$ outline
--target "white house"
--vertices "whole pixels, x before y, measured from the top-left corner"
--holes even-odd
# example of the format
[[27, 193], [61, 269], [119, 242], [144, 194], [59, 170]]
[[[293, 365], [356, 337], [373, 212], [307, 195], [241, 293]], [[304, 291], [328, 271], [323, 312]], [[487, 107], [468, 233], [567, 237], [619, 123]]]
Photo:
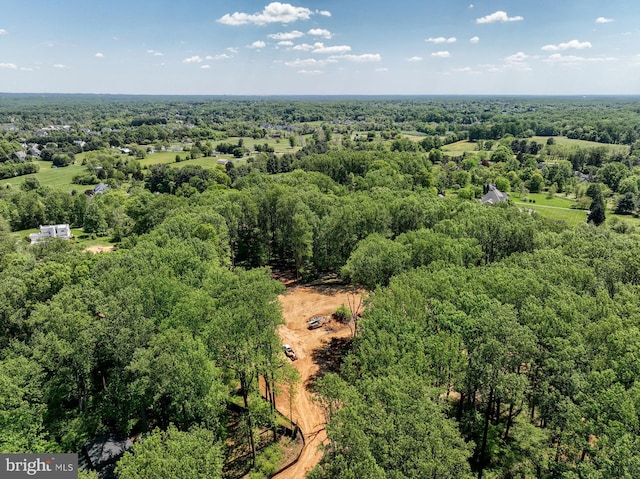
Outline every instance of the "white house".
[[47, 238], [55, 238], [70, 239], [74, 236], [71, 233], [69, 224], [62, 224], [58, 225], [52, 225], [40, 226], [40, 233], [33, 233], [29, 235], [30, 240], [32, 244], [38, 243], [42, 241]]

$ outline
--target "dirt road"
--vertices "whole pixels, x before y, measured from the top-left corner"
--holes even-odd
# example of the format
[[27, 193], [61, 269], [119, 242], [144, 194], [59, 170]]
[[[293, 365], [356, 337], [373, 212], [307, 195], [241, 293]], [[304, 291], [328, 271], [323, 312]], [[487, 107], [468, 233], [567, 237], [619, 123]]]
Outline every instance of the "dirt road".
[[[349, 337], [351, 333], [348, 327], [332, 321], [319, 329], [306, 330], [307, 321], [316, 315], [328, 316], [342, 304], [348, 305], [348, 298], [353, 296], [354, 290], [342, 287], [326, 286], [299, 286], [289, 290], [279, 298], [283, 306], [283, 314], [286, 324], [280, 327], [279, 334], [283, 342], [291, 345], [299, 358], [291, 364], [300, 372], [301, 380], [292, 402], [293, 421], [299, 425], [305, 437], [306, 445], [297, 463], [274, 478], [281, 479], [302, 479], [321, 459], [322, 453], [317, 447], [326, 440], [325, 419], [322, 409], [313, 401], [313, 394], [308, 387], [309, 379], [314, 377], [319, 371], [319, 365], [313, 360], [313, 352], [327, 347], [332, 338], [342, 338]], [[290, 410], [289, 393], [286, 385], [277, 399], [277, 407], [282, 414], [289, 418]]]

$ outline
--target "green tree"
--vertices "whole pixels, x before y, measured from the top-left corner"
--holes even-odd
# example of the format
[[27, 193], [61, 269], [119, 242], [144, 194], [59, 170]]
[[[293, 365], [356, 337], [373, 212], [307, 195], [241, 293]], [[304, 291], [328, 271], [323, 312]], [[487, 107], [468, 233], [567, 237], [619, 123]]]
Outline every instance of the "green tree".
[[373, 234], [360, 242], [341, 271], [342, 275], [355, 283], [361, 284], [372, 291], [378, 285], [386, 285], [391, 277], [407, 269], [410, 261], [410, 254], [403, 245], [385, 238], [378, 234]]
[[601, 187], [597, 184], [591, 184], [586, 194], [592, 198], [592, 202], [590, 206], [590, 211], [587, 217], [587, 222], [593, 222], [595, 226], [598, 226], [604, 222], [606, 218], [605, 213], [605, 205]]
[[116, 472], [121, 479], [156, 479], [160, 477], [169, 477], [177, 479], [218, 479], [222, 477], [223, 457], [223, 446], [212, 431], [203, 428], [195, 427], [188, 431], [180, 431], [174, 426], [169, 426], [166, 431], [157, 429], [134, 444], [132, 450], [126, 453], [117, 463]]

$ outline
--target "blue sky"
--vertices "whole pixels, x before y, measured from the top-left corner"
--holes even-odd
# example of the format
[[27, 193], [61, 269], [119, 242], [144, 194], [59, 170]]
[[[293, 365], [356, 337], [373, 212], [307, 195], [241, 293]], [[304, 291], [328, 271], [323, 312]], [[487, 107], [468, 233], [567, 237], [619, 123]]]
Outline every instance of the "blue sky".
[[320, 0], [316, 1], [194, 0], [108, 0], [0, 0], [0, 92], [30, 92], [144, 94], [276, 95], [321, 94], [558, 94], [640, 94], [640, 2], [636, 0], [466, 0]]

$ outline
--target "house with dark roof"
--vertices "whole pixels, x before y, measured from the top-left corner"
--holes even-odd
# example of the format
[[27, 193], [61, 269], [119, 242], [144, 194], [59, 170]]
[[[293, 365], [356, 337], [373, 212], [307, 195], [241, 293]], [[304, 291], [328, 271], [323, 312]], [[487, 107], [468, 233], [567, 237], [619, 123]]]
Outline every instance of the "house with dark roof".
[[491, 183], [485, 186], [485, 193], [482, 197], [480, 201], [484, 204], [496, 204], [505, 201], [509, 201], [509, 194], [502, 192], [497, 188], [495, 184]]

